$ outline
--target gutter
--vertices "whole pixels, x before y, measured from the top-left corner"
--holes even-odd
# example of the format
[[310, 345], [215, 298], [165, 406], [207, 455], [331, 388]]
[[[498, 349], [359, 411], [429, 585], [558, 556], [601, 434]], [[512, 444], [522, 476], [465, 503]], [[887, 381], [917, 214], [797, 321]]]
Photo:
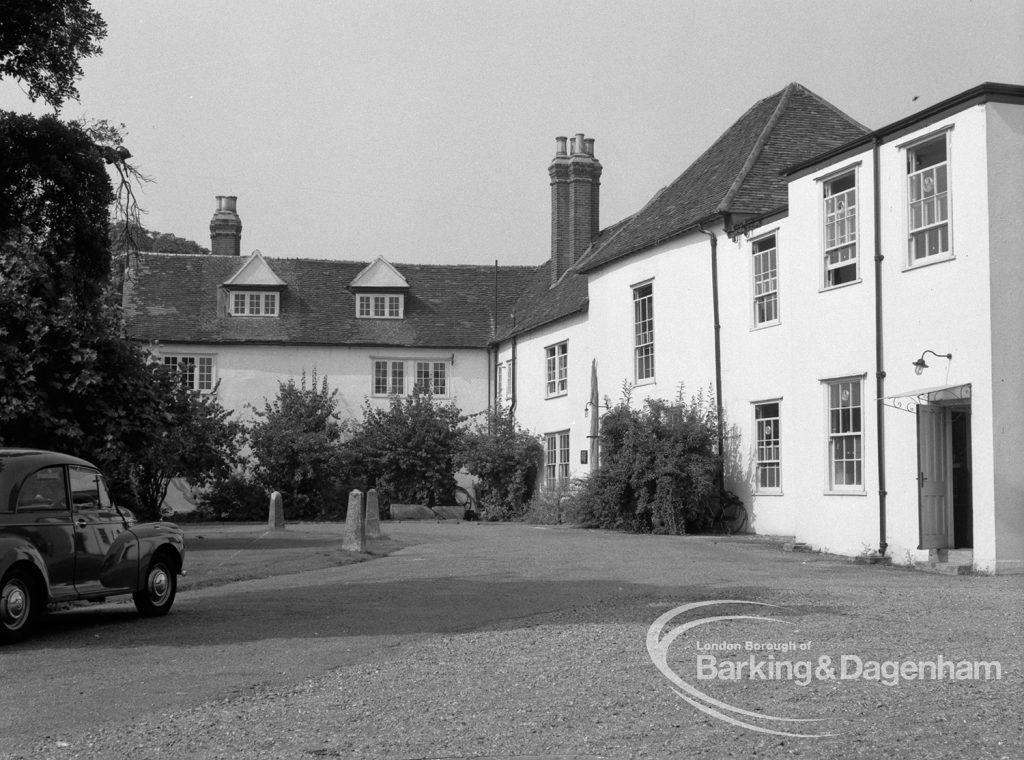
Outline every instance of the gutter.
[[880, 180], [880, 148], [883, 136], [876, 134], [873, 140], [873, 211], [874, 215], [875, 333], [877, 457], [879, 492], [879, 539], [878, 556], [885, 556], [887, 549], [887, 509], [884, 399], [885, 395], [885, 377], [883, 339], [882, 263], [884, 259], [882, 252]]
[[724, 494], [724, 434], [722, 365], [720, 336], [721, 330], [719, 306], [719, 299], [717, 253], [717, 236], [712, 232], [704, 229], [703, 223], [698, 223], [697, 230], [709, 237], [711, 249], [712, 282], [714, 336], [715, 366], [717, 429], [717, 443], [719, 456], [723, 458], [723, 466], [719, 468], [717, 477], [719, 494]]

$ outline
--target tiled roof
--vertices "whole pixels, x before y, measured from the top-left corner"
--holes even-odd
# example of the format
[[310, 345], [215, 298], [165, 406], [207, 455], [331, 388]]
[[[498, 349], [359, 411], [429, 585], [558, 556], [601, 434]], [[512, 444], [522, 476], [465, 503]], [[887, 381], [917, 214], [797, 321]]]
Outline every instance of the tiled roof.
[[670, 185], [658, 193], [621, 231], [590, 251], [578, 264], [579, 271], [584, 273], [682, 234], [702, 221], [710, 221], [725, 214], [745, 215], [765, 213], [787, 205], [787, 186], [780, 172], [790, 165], [862, 136], [868, 130], [798, 83], [792, 83], [781, 91], [756, 103]]
[[[348, 287], [367, 262], [300, 259], [265, 259], [286, 284], [281, 294], [279, 317], [231, 317], [218, 304], [218, 290], [245, 262], [244, 258], [229, 256], [144, 253], [134, 257], [126, 276], [124, 301], [129, 333], [134, 339], [203, 343], [278, 343], [320, 345], [362, 345], [440, 347], [485, 347], [493, 336], [496, 270], [491, 266], [395, 264], [408, 282], [404, 319], [357, 319], [355, 297]], [[533, 274], [534, 267], [505, 266], [497, 268], [498, 314], [507, 314]]]
[[[553, 287], [551, 283], [550, 260], [535, 269], [525, 288], [514, 302], [511, 313], [506, 314], [499, 324], [497, 338], [501, 340], [526, 332], [572, 314], [586, 310], [588, 306], [588, 286], [587, 277], [577, 271], [577, 266], [570, 267]], [[590, 250], [602, 245], [619, 231], [632, 218], [628, 218], [602, 230]], [[581, 261], [587, 257], [585, 253]]]

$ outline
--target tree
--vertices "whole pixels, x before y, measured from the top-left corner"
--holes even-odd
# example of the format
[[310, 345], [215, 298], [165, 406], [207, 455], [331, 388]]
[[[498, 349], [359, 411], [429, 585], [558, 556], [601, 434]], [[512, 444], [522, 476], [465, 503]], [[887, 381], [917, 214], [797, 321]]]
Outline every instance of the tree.
[[32, 281], [38, 289], [34, 294], [55, 305], [67, 294], [80, 306], [87, 308], [101, 296], [109, 274], [111, 261], [108, 231], [109, 209], [115, 195], [105, 166], [109, 156], [81, 124], [62, 122], [52, 115], [40, 118], [0, 111], [0, 242], [10, 255], [18, 254], [37, 259], [42, 267]]
[[[144, 350], [127, 338], [116, 295], [110, 288], [109, 206], [114, 201], [125, 214], [137, 210], [131, 186], [140, 176], [129, 163], [120, 130], [103, 121], [85, 124], [0, 111], [0, 444], [56, 449], [92, 460], [110, 474], [117, 496], [154, 515], [171, 476], [182, 475], [199, 482], [225, 467], [232, 454], [232, 426], [214, 398], [185, 392], [176, 378], [150, 362]], [[78, 96], [73, 83], [81, 73], [80, 58], [99, 53], [98, 41], [106, 34], [104, 22], [85, 0], [21, 0], [0, 5], [0, 77], [13, 76], [28, 83], [31, 98], [41, 97], [57, 109], [66, 98]], [[121, 179], [115, 191], [107, 168]]]
[[298, 385], [294, 379], [279, 382], [278, 394], [273, 401], [265, 401], [262, 411], [252, 407], [257, 419], [248, 426], [247, 437], [254, 460], [254, 478], [268, 491], [279, 490], [284, 498], [286, 513], [289, 517], [318, 518], [340, 509], [341, 484], [346, 473], [344, 452], [341, 445], [345, 427], [337, 417], [337, 390], [329, 390], [326, 376], [319, 385], [315, 369], [308, 381], [304, 371]]
[[111, 225], [111, 248], [116, 251], [139, 251], [182, 254], [210, 254], [209, 249], [203, 247], [195, 242], [172, 234], [149, 230], [137, 224], [131, 224], [123, 220]]
[[480, 499], [486, 504], [488, 513], [507, 519], [521, 517], [534, 494], [543, 460], [544, 450], [540, 438], [520, 429], [510, 410], [499, 408], [489, 413], [486, 425], [480, 425], [466, 436], [464, 452], [464, 467], [479, 479]]
[[89, 0], [4, 0], [0, 5], [0, 78], [10, 76], [27, 83], [29, 96], [34, 102], [40, 98], [57, 110], [66, 100], [79, 98], [75, 82], [82, 74], [81, 59], [102, 53], [99, 42], [106, 36], [106, 25], [100, 14], [92, 8]]
[[232, 413], [224, 409], [214, 394], [204, 394], [183, 385], [176, 370], [157, 366], [151, 378], [151, 388], [158, 396], [156, 407], [161, 417], [144, 449], [134, 452], [129, 461], [128, 476], [138, 498], [141, 511], [145, 516], [156, 516], [173, 478], [185, 478], [192, 486], [203, 487], [214, 480], [227, 477], [238, 458], [237, 439], [240, 433], [240, 424], [230, 419]]
[[362, 423], [355, 431], [348, 445], [354, 467], [393, 502], [421, 503], [430, 506], [454, 502], [455, 472], [461, 465], [465, 419], [458, 407], [449, 402], [440, 402], [417, 388], [410, 397], [392, 396], [388, 408], [374, 408], [367, 402]]

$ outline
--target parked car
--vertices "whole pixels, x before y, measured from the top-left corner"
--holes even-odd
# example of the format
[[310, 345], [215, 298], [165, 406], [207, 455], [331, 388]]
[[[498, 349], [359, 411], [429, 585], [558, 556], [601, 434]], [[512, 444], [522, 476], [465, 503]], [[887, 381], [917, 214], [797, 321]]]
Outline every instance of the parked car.
[[131, 594], [139, 613], [148, 617], [165, 615], [171, 608], [177, 591], [177, 576], [183, 572], [184, 546], [182, 529], [170, 522], [139, 524], [130, 511], [113, 503], [99, 468], [79, 458], [49, 451], [0, 448], [0, 643], [25, 639], [50, 604], [79, 600], [102, 601], [113, 595]]

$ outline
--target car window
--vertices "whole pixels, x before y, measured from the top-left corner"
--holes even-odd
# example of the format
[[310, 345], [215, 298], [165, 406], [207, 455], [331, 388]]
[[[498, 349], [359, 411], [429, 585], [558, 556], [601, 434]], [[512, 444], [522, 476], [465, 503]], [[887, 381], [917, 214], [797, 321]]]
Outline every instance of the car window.
[[16, 510], [21, 511], [34, 511], [63, 510], [67, 509], [64, 466], [52, 466], [40, 469], [26, 478], [20, 490]]
[[91, 509], [108, 509], [112, 507], [112, 503], [106, 488], [101, 474], [93, 469], [73, 465], [68, 467], [72, 497], [72, 505], [74, 510]]

